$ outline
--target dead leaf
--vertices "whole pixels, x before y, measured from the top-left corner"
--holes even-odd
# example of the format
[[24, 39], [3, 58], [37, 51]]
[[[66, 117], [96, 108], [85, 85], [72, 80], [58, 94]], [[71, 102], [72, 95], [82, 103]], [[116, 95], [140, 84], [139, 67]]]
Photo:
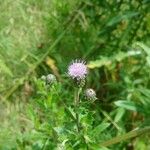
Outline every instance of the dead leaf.
[[55, 60], [49, 57], [46, 58], [46, 63], [50, 68], [51, 69], [52, 69], [53, 74], [57, 77], [60, 82], [62, 80], [57, 67], [55, 63]]

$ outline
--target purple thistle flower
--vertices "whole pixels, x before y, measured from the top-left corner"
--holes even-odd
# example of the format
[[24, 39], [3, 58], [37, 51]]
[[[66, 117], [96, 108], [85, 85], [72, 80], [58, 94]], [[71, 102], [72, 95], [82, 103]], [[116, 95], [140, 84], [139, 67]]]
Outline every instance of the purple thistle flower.
[[84, 61], [80, 60], [77, 60], [77, 59], [71, 63], [68, 68], [68, 74], [70, 77], [74, 79], [81, 80], [85, 78], [88, 72], [87, 66], [86, 66]]

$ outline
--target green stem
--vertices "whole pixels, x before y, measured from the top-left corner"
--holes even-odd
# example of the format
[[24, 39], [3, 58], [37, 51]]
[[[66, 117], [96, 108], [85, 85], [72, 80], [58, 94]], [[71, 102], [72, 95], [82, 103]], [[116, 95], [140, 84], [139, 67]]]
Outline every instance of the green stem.
[[75, 107], [76, 121], [77, 129], [79, 133], [80, 131], [80, 125], [79, 116], [78, 109], [80, 101], [80, 93], [82, 89], [80, 88], [78, 89], [76, 89], [75, 92], [75, 102], [74, 103]]
[[48, 144], [49, 138], [47, 138], [44, 143], [41, 149], [41, 150], [45, 150], [46, 148], [46, 147], [47, 142]]
[[146, 133], [149, 133], [150, 131], [150, 126], [148, 127], [144, 127], [146, 128], [131, 131], [123, 135], [115, 137], [110, 140], [104, 142], [100, 144], [100, 146], [104, 146], [105, 147], [110, 146], [117, 143], [121, 142], [125, 140], [129, 140], [128, 139], [136, 137]]

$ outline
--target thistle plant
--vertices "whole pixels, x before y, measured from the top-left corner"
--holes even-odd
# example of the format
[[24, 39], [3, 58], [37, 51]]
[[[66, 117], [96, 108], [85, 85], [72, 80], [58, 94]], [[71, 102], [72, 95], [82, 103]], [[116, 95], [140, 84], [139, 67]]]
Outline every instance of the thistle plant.
[[[58, 149], [64, 147], [59, 142], [60, 139], [58, 137], [60, 136], [65, 137], [67, 132], [67, 139], [72, 139], [72, 142], [76, 143], [76, 139], [80, 142], [75, 146], [78, 150], [81, 145], [86, 145], [86, 149], [88, 149], [88, 143], [89, 141], [86, 135], [85, 130], [85, 124], [82, 120], [84, 113], [84, 116], [88, 116], [88, 109], [87, 109], [85, 104], [83, 101], [84, 95], [86, 96], [86, 101], [88, 102], [87, 100], [95, 100], [96, 98], [96, 94], [94, 90], [92, 89], [84, 89], [85, 84], [88, 73], [88, 69], [86, 65], [85, 61], [75, 59], [77, 60], [73, 61], [68, 65], [67, 70], [67, 74], [70, 79], [74, 81], [75, 85], [73, 87], [72, 85], [74, 92], [74, 100], [72, 100], [72, 104], [70, 106], [66, 104], [64, 100], [61, 100], [62, 94], [61, 88], [63, 84], [58, 82], [54, 74], [43, 75], [39, 81], [38, 85], [40, 88], [39, 97], [37, 101], [37, 107], [41, 110], [38, 117], [38, 115], [37, 114], [37, 118], [41, 118], [41, 116], [46, 115], [42, 118], [42, 123], [41, 127], [40, 127], [36, 125], [37, 132], [39, 130], [43, 130], [48, 132], [45, 133], [45, 139], [46, 139], [43, 145], [42, 149], [47, 149], [45, 148], [49, 145], [53, 145], [53, 149], [57, 147]], [[57, 105], [56, 100], [64, 106], [64, 115], [61, 121], [60, 120], [61, 116], [59, 114], [61, 110], [59, 105]], [[60, 134], [60, 129], [65, 131], [62, 136], [62, 134]], [[72, 134], [72, 132], [76, 135], [73, 139]], [[47, 138], [47, 134], [51, 134], [51, 138], [48, 136]], [[78, 144], [82, 142], [84, 144]], [[61, 123], [61, 125], [57, 125]], [[45, 127], [49, 127], [48, 129]], [[69, 93], [69, 91], [66, 92]], [[39, 119], [34, 119], [37, 120]], [[54, 143], [56, 144], [51, 144]], [[42, 114], [43, 111], [43, 115]]]
[[[31, 118], [33, 118], [34, 125], [34, 129], [42, 135], [36, 140], [41, 142], [40, 143], [39, 149], [47, 150], [51, 149], [53, 150], [57, 149], [76, 150], [96, 150], [100, 148], [100, 146], [106, 146], [113, 143], [116, 143], [122, 139], [120, 138], [115, 138], [107, 142], [103, 142], [102, 145], [97, 144], [101, 140], [102, 142], [104, 137], [108, 139], [107, 134], [111, 130], [110, 127], [112, 126], [120, 132], [120, 128], [116, 122], [113, 119], [111, 115], [101, 109], [101, 105], [96, 105], [99, 103], [95, 102], [97, 98], [95, 90], [86, 86], [86, 81], [88, 74], [88, 69], [84, 60], [76, 60], [71, 62], [67, 67], [67, 73], [68, 79], [72, 80], [75, 84], [71, 86], [72, 90], [63, 90], [67, 88], [63, 84], [58, 82], [54, 74], [43, 75], [36, 83], [38, 87], [37, 90], [37, 96], [33, 106], [32, 114]], [[124, 138], [128, 138], [133, 137], [142, 132], [134, 133], [137, 131], [134, 131], [129, 134], [125, 135]], [[125, 112], [120, 109], [115, 117], [118, 121], [118, 115], [120, 118], [120, 111]], [[121, 105], [120, 101], [115, 104]], [[143, 132], [150, 130], [146, 128]], [[103, 116], [105, 118], [103, 121]]]
[[78, 83], [76, 83], [77, 85], [77, 86], [75, 90], [74, 98], [74, 102], [76, 117], [76, 123], [78, 132], [80, 132], [81, 125], [80, 124], [80, 120], [78, 112], [78, 110], [80, 102], [80, 94], [82, 91], [83, 86], [85, 85], [85, 81], [88, 71], [87, 67], [85, 63], [85, 61], [79, 60], [76, 59], [76, 60], [71, 63], [68, 68], [68, 75], [69, 75], [71, 79], [76, 80], [74, 81]]

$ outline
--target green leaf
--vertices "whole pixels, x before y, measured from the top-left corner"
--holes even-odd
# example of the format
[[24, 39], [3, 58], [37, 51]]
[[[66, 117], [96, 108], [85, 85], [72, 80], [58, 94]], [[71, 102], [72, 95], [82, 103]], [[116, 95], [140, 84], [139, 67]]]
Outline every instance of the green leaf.
[[150, 64], [150, 48], [144, 44], [139, 42], [137, 42], [136, 45], [140, 47], [144, 50], [147, 55], [146, 60], [149, 66]]
[[144, 112], [142, 108], [143, 107], [141, 107], [133, 102], [131, 101], [120, 100], [113, 103], [115, 104], [115, 105], [126, 109], [129, 110], [139, 112]]
[[96, 144], [92, 144], [90, 145], [89, 146], [90, 150], [111, 150], [106, 147], [100, 146]]
[[115, 122], [118, 122], [120, 119], [121, 121], [121, 119], [123, 116], [125, 112], [125, 109], [123, 108], [118, 108], [117, 113], [114, 119]]
[[5, 63], [1, 60], [0, 61], [0, 72], [3, 72], [7, 74], [12, 77], [13, 75], [10, 69], [10, 68], [7, 67]]
[[140, 47], [146, 52], [149, 57], [150, 55], [150, 48], [144, 44], [140, 42], [137, 42], [136, 45]]
[[89, 61], [91, 62], [88, 64], [88, 67], [92, 69], [95, 68], [99, 68], [103, 66], [109, 66], [113, 64], [115, 62], [119, 62], [129, 57], [134, 56], [141, 54], [141, 51], [134, 51], [122, 52], [122, 51], [116, 54], [111, 57], [100, 56], [102, 57], [98, 60], [93, 61]]
[[95, 128], [94, 129], [92, 132], [94, 133], [92, 134], [96, 134], [96, 135], [102, 132], [110, 126], [110, 123], [102, 123]]
[[99, 67], [110, 65], [112, 62], [110, 58], [106, 57], [101, 57], [101, 59], [99, 60], [94, 61], [90, 61], [90, 63], [88, 65], [89, 68], [93, 69], [94, 68], [98, 68], [96, 67], [101, 68]]
[[145, 88], [139, 88], [138, 90], [144, 95], [148, 98], [150, 98], [150, 90]]
[[75, 114], [72, 108], [70, 107], [65, 107], [66, 113], [75, 121], [76, 121]]
[[107, 24], [107, 26], [111, 26], [118, 23], [123, 20], [135, 17], [136, 16], [140, 13], [138, 12], [127, 12], [124, 14], [120, 14], [117, 16], [116, 16], [110, 20]]
[[59, 136], [65, 132], [64, 127], [55, 127], [53, 128]]

